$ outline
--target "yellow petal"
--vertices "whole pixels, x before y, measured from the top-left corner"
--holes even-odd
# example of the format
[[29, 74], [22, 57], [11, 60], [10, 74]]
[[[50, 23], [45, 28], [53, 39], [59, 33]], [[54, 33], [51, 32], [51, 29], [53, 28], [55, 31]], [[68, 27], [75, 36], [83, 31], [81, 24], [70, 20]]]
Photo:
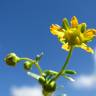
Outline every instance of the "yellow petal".
[[57, 29], [58, 30], [61, 28], [58, 24], [58, 26], [53, 24], [50, 26], [50, 30], [53, 35], [57, 35], [58, 33]]
[[88, 52], [93, 54], [94, 52], [94, 50], [86, 45], [85, 43], [82, 43], [79, 47], [83, 49]]
[[52, 24], [50, 27], [50, 32], [54, 35], [58, 36], [59, 37], [63, 37], [64, 36], [64, 32], [65, 30], [60, 27], [61, 26], [54, 24], [56, 25]]
[[78, 23], [78, 18], [77, 20], [76, 16], [73, 16], [71, 20], [71, 27], [77, 27]]
[[94, 29], [90, 29], [88, 30], [87, 30], [83, 33], [84, 41], [87, 42], [93, 39], [96, 35], [96, 30]]
[[70, 51], [71, 47], [68, 43], [66, 43], [62, 45], [62, 49], [67, 50], [65, 51]]
[[96, 36], [96, 30], [94, 29], [88, 29], [90, 30], [86, 30], [84, 33], [84, 36], [88, 38], [92, 38], [92, 37]]

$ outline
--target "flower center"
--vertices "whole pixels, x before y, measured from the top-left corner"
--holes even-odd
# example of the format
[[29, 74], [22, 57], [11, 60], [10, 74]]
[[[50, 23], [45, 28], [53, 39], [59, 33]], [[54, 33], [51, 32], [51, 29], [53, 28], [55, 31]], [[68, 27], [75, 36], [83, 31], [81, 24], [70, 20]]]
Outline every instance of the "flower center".
[[80, 33], [78, 29], [78, 33], [76, 28], [71, 28], [68, 30], [67, 31], [65, 34], [66, 41], [67, 41], [69, 45], [80, 45], [81, 43], [80, 37]]

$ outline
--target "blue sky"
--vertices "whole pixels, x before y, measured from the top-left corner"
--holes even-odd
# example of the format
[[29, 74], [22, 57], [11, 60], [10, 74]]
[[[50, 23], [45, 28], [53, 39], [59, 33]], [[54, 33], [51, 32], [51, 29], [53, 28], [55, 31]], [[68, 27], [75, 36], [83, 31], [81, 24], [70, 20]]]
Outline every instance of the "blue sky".
[[[3, 96], [10, 96], [10, 88], [13, 86], [32, 86], [37, 83], [35, 80], [27, 76], [25, 71], [23, 69], [23, 62], [19, 63], [16, 67], [17, 68], [11, 68], [8, 66], [6, 66], [5, 61], [4, 63], [3, 59], [7, 54], [11, 52], [15, 52], [17, 54], [22, 57], [28, 57], [33, 58], [38, 54], [41, 52], [44, 52], [44, 56], [41, 61], [40, 64], [43, 69], [47, 69], [46, 68], [55, 70], [59, 71], [65, 60], [67, 55], [67, 52], [66, 52], [61, 49], [61, 45], [57, 40], [57, 38], [52, 35], [49, 30], [49, 26], [52, 24], [58, 24], [60, 25], [63, 18], [66, 17], [70, 20], [72, 16], [76, 15], [80, 22], [85, 22], [88, 24], [88, 28], [96, 28], [96, 11], [95, 13], [96, 5], [96, 1], [94, 0], [0, 0], [0, 78], [0, 95]], [[93, 56], [90, 54], [81, 49], [75, 49], [73, 53], [72, 57], [69, 63], [70, 63], [68, 67], [69, 68], [77, 71], [79, 73], [76, 75], [85, 74], [89, 74], [93, 73], [94, 69], [94, 65]], [[87, 89], [82, 90], [80, 89], [72, 88], [74, 87], [68, 83], [70, 82], [62, 78], [58, 80], [58, 86], [62, 85], [63, 83], [64, 87], [64, 90], [59, 90], [57, 93], [63, 92], [68, 93], [68, 96], [95, 96], [96, 92], [96, 88], [94, 89], [87, 90]], [[92, 46], [94, 49], [96, 46], [96, 40], [95, 40], [88, 45]], [[32, 72], [36, 72], [38, 71], [34, 68], [33, 68]]]

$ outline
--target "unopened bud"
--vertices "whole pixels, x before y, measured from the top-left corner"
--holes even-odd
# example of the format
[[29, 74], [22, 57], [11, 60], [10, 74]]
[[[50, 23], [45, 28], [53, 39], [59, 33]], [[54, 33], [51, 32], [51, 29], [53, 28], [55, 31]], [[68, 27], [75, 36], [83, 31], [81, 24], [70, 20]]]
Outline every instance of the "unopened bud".
[[7, 55], [5, 59], [4, 59], [6, 63], [10, 66], [15, 66], [20, 60], [20, 59], [15, 53], [11, 53]]
[[30, 70], [32, 67], [32, 63], [28, 61], [24, 62], [24, 69], [26, 70]]
[[47, 92], [54, 92], [56, 89], [56, 82], [54, 81], [48, 82], [50, 81], [46, 81], [46, 84], [44, 86], [44, 90]]
[[44, 85], [45, 81], [45, 79], [42, 75], [39, 79], [39, 83], [42, 85]]

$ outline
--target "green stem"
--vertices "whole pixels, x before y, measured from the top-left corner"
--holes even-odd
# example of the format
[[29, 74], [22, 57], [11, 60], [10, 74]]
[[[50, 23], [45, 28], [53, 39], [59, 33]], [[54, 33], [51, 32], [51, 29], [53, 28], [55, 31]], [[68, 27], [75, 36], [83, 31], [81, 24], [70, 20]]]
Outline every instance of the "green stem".
[[25, 60], [30, 62], [34, 62], [36, 61], [29, 58], [20, 58], [20, 60]]
[[55, 80], [55, 81], [59, 78], [60, 74], [61, 76], [67, 66], [70, 59], [72, 52], [73, 48], [72, 46], [69, 52], [65, 62], [60, 71], [50, 82]]
[[41, 75], [42, 75], [42, 70], [39, 64], [38, 63], [37, 61], [35, 64], [35, 65], [38, 69]]
[[24, 60], [34, 63], [35, 65], [38, 69], [40, 73], [41, 74], [42, 74], [42, 70], [39, 64], [38, 65], [38, 61], [37, 63], [36, 61], [29, 58], [20, 58], [20, 60]]

